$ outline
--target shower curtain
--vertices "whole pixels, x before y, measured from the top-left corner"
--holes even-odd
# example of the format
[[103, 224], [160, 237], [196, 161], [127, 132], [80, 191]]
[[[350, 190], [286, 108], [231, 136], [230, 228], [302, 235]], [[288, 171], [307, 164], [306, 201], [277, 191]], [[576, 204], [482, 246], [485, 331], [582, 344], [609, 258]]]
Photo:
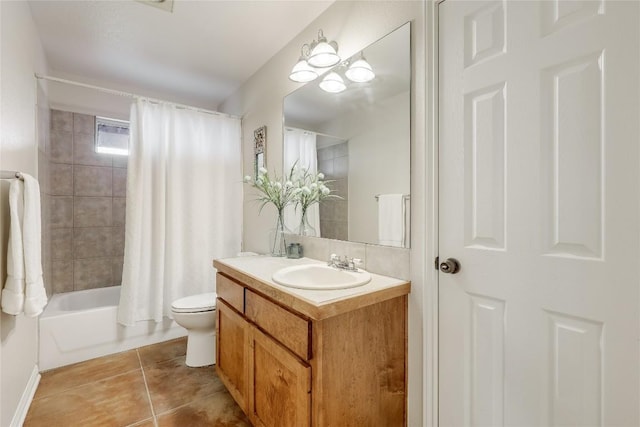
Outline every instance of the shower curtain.
[[[308, 168], [311, 173], [317, 173], [317, 159], [316, 134], [309, 131], [299, 129], [285, 128], [284, 155], [284, 171], [287, 175], [297, 160], [297, 166], [304, 169]], [[285, 227], [291, 231], [296, 232], [300, 224], [302, 214], [299, 208], [297, 210], [292, 206], [288, 206], [285, 210]], [[309, 223], [316, 231], [318, 237], [320, 237], [320, 230], [319, 207], [317, 203], [308, 208], [307, 212], [307, 216]]]
[[121, 324], [130, 325], [141, 320], [161, 321], [165, 317], [171, 317], [171, 305], [174, 300], [186, 296], [215, 290], [215, 272], [211, 264], [214, 258], [233, 256], [241, 249], [242, 191], [241, 132], [240, 120], [141, 100], [131, 106], [125, 230], [125, 256], [118, 319]]

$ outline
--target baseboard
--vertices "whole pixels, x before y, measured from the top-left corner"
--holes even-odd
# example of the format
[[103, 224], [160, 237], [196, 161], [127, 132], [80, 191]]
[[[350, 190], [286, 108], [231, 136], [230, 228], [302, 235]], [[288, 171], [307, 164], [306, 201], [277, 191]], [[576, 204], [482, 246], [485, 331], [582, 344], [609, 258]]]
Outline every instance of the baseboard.
[[41, 377], [39, 370], [38, 365], [35, 365], [31, 375], [19, 402], [10, 425], [13, 427], [18, 427], [23, 425], [30, 406], [38, 386]]

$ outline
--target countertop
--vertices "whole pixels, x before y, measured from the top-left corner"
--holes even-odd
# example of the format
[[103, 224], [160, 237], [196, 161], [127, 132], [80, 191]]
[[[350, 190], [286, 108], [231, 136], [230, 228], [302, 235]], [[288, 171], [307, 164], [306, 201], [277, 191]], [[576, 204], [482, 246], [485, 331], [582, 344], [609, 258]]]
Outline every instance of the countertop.
[[320, 320], [344, 313], [389, 299], [408, 294], [410, 290], [410, 283], [404, 280], [371, 273], [371, 281], [364, 285], [349, 289], [327, 290], [308, 290], [291, 288], [279, 285], [272, 280], [272, 275], [281, 268], [297, 265], [308, 264], [326, 264], [325, 262], [309, 258], [291, 259], [263, 255], [257, 256], [238, 257], [214, 260], [213, 265], [218, 271], [242, 283], [249, 288], [267, 296], [292, 309], [312, 319]]

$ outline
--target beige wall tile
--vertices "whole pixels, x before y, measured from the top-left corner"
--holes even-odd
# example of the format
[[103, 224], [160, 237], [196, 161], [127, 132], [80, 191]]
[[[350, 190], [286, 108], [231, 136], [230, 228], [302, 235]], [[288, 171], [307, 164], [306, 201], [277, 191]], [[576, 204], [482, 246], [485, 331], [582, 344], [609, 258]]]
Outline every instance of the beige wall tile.
[[113, 155], [112, 157], [113, 167], [120, 168], [124, 168], [126, 169], [128, 165], [128, 156], [122, 155]]
[[125, 228], [121, 226], [119, 227], [112, 227], [112, 234], [113, 238], [112, 239], [113, 243], [112, 248], [112, 256], [124, 256], [125, 232]]
[[40, 188], [40, 192], [44, 194], [51, 194], [50, 187], [50, 182], [51, 178], [50, 167], [51, 167], [50, 162], [48, 156], [44, 151], [38, 150], [38, 180]]
[[341, 157], [334, 159], [334, 167], [333, 176], [336, 178], [344, 178], [348, 176], [348, 157]]
[[124, 257], [122, 256], [112, 258], [112, 271], [113, 285], [116, 286], [121, 285], [122, 281], [123, 265]]
[[348, 143], [344, 143], [333, 146], [334, 152], [334, 157], [336, 158], [341, 157], [348, 156]]
[[82, 133], [94, 135], [95, 133], [95, 116], [88, 115], [75, 113], [73, 115], [73, 129], [74, 133]]
[[103, 196], [108, 197], [112, 196], [112, 185], [113, 179], [111, 167], [82, 166], [76, 165], [73, 170], [74, 176], [74, 196]]
[[51, 163], [51, 195], [73, 195], [73, 166], [69, 164], [65, 164]]
[[107, 227], [112, 226], [112, 197], [74, 197], [74, 221], [73, 223], [75, 227]]
[[333, 163], [333, 159], [330, 159], [326, 160], [319, 160], [318, 163], [318, 171], [324, 173], [326, 179], [333, 179], [334, 172]]
[[73, 212], [73, 198], [69, 196], [51, 196], [51, 220], [50, 225], [52, 229], [57, 228], [68, 228], [73, 227], [73, 221], [74, 217]]
[[95, 153], [95, 143], [93, 134], [81, 133], [73, 133], [73, 162], [77, 165], [102, 166], [112, 166], [112, 156], [105, 154]]
[[113, 200], [113, 226], [125, 226], [126, 206], [126, 198], [114, 197]]
[[73, 113], [69, 112], [51, 109], [50, 122], [52, 132], [53, 131], [73, 132]]
[[71, 131], [52, 130], [50, 136], [50, 160], [53, 162], [71, 164], [73, 163], [73, 135]]
[[59, 261], [52, 261], [52, 283], [53, 293], [59, 293], [74, 291], [73, 282], [73, 260], [61, 260]]
[[74, 259], [79, 259], [101, 257], [110, 257], [112, 254], [113, 239], [112, 232], [112, 227], [87, 227], [85, 228], [74, 228], [73, 233]]
[[74, 260], [74, 290], [79, 290], [111, 286], [113, 285], [112, 274], [112, 258], [96, 258], [78, 259]]
[[63, 260], [69, 260], [73, 259], [73, 228], [61, 228], [51, 230], [51, 246], [52, 244], [51, 256], [54, 261]]
[[410, 249], [388, 247], [375, 245], [366, 245], [366, 270], [371, 272], [407, 280], [411, 279], [410, 262]]
[[126, 197], [126, 189], [127, 169], [123, 168], [119, 168], [113, 167], [113, 197]]

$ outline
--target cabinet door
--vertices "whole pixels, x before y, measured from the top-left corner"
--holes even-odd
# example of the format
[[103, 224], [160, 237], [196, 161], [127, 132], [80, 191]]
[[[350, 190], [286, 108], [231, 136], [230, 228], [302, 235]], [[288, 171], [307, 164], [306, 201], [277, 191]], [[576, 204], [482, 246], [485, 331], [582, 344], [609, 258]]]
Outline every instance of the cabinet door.
[[219, 377], [240, 407], [247, 413], [248, 405], [247, 396], [249, 356], [248, 348], [250, 327], [246, 320], [232, 309], [222, 300], [218, 297], [217, 304], [217, 345], [216, 349], [217, 355], [216, 371]]
[[257, 426], [300, 427], [310, 425], [310, 407], [311, 373], [310, 367], [272, 339], [257, 329], [253, 327], [251, 333], [249, 383], [250, 394], [249, 399], [251, 421]]

